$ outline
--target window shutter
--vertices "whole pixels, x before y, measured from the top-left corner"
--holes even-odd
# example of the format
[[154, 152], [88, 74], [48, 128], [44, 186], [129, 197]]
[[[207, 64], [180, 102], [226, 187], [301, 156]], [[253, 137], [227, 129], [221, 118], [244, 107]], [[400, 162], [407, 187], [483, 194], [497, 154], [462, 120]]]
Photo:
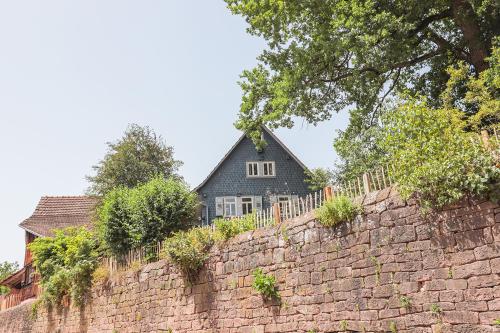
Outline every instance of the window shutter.
[[223, 216], [224, 214], [224, 198], [222, 197], [216, 197], [215, 200], [216, 212], [216, 216]]
[[255, 207], [255, 211], [258, 212], [262, 211], [262, 196], [255, 196], [254, 199]]
[[236, 197], [236, 216], [241, 216], [242, 214], [242, 198], [240, 197]]
[[272, 194], [273, 195], [269, 195], [270, 204], [272, 205], [273, 204], [277, 202], [277, 196]]

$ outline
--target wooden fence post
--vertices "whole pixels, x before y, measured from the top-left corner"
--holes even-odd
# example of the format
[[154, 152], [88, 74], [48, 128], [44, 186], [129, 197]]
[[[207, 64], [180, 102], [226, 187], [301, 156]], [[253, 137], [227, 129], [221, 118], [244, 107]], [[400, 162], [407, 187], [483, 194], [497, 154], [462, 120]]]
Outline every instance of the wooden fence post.
[[333, 195], [332, 194], [332, 187], [330, 186], [326, 186], [324, 189], [325, 196], [325, 200], [327, 201], [331, 200]]
[[481, 133], [481, 137], [483, 144], [486, 149], [490, 151], [491, 149], [491, 147], [489, 139], [489, 135], [487, 131], [486, 130], [482, 130]]
[[363, 180], [363, 186], [365, 194], [367, 194], [371, 192], [371, 182], [370, 175], [368, 173], [364, 173], [362, 178]]
[[277, 224], [281, 223], [281, 216], [280, 207], [279, 203], [274, 203], [273, 206], [274, 214], [275, 224]]

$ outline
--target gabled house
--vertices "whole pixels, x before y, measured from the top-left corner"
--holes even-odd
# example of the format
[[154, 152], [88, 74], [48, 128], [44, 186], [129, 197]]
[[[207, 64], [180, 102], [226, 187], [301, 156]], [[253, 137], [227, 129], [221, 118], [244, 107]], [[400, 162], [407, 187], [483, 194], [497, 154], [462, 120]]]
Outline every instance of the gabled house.
[[20, 227], [25, 230], [25, 255], [23, 268], [1, 281], [0, 284], [11, 288], [10, 294], [0, 297], [0, 309], [4, 309], [18, 304], [24, 300], [36, 296], [37, 291], [33, 263], [33, 259], [28, 247], [31, 242], [38, 237], [46, 237], [53, 236], [56, 229], [63, 229], [69, 227], [91, 226], [93, 213], [97, 201], [97, 197], [85, 196], [44, 196], [40, 200], [33, 214], [27, 219], [20, 223]]
[[263, 138], [267, 143], [266, 147], [258, 151], [252, 141], [246, 135], [242, 135], [202, 183], [195, 188], [202, 204], [200, 215], [200, 223], [204, 225], [209, 224], [217, 217], [229, 218], [257, 212], [270, 207], [275, 203], [286, 202], [299, 196], [306, 196], [309, 192], [308, 187], [305, 181], [305, 166], [269, 129], [263, 126], [262, 131]]

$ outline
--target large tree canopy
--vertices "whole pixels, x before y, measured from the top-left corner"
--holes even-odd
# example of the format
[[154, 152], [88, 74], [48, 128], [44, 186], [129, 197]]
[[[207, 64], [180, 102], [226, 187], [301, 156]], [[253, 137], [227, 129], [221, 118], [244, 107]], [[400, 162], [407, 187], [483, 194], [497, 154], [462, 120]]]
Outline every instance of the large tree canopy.
[[108, 143], [109, 149], [103, 160], [97, 165], [92, 167], [97, 173], [93, 176], [86, 177], [92, 183], [88, 191], [91, 194], [104, 195], [116, 187], [122, 187], [131, 188], [144, 183], [159, 175], [168, 178], [176, 175], [179, 166], [181, 166], [182, 162], [175, 160], [173, 156], [174, 152], [172, 146], [167, 146], [161, 136], [156, 135], [152, 129], [132, 124], [127, 129], [123, 137], [115, 143]]
[[496, 0], [399, 0], [391, 1], [351, 0], [225, 0], [231, 12], [244, 16], [249, 24], [249, 33], [266, 38], [269, 48], [260, 55], [258, 67], [243, 72], [241, 85], [243, 93], [240, 115], [236, 125], [258, 142], [260, 125], [292, 127], [295, 117], [300, 117], [313, 124], [330, 118], [333, 113], [348, 108], [351, 113], [351, 123], [343, 136], [365, 144], [363, 136], [366, 130], [376, 126], [385, 101], [393, 95], [407, 89], [410, 93], [428, 96], [429, 102], [438, 101], [448, 79], [446, 68], [458, 61], [466, 63], [471, 74], [477, 75], [489, 67], [486, 59], [490, 54], [494, 36], [498, 35], [500, 28], [499, 6]]

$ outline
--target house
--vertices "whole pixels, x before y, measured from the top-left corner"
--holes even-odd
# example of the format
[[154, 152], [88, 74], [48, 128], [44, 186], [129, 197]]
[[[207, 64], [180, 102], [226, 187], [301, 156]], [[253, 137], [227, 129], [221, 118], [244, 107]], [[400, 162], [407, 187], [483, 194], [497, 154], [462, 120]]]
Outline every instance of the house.
[[0, 297], [0, 309], [2, 310], [16, 305], [26, 299], [36, 296], [37, 291], [35, 271], [33, 267], [33, 259], [31, 253], [28, 248], [28, 244], [38, 237], [44, 237], [53, 236], [56, 229], [63, 229], [69, 227], [91, 226], [94, 208], [97, 203], [97, 198], [88, 196], [44, 196], [40, 200], [33, 214], [27, 219], [20, 223], [20, 227], [25, 230], [25, 255], [23, 268], [1, 281], [0, 284], [11, 288], [9, 294]]
[[305, 165], [267, 128], [262, 126], [262, 137], [267, 143], [266, 147], [261, 150], [257, 150], [255, 145], [246, 135], [242, 135], [202, 183], [195, 188], [202, 204], [200, 215], [201, 224], [210, 224], [213, 219], [220, 217], [229, 218], [257, 212], [271, 206], [275, 203], [286, 202], [299, 196], [305, 196], [310, 192], [305, 181]]

